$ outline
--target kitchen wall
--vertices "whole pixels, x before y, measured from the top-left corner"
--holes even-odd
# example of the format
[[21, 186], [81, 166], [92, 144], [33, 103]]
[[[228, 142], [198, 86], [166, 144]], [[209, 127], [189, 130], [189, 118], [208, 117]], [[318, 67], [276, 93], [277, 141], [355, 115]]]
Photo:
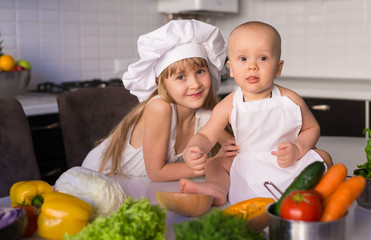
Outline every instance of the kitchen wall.
[[[167, 17], [157, 12], [155, 0], [0, 0], [0, 31], [3, 42], [3, 52], [11, 55], [16, 59], [26, 59], [32, 64], [32, 78], [29, 88], [34, 89], [38, 83], [49, 81], [58, 83], [62, 81], [89, 80], [96, 78], [107, 79], [115, 77], [121, 78], [123, 72], [116, 72], [114, 59], [137, 59], [137, 53], [136, 42], [139, 35], [150, 31], [167, 22]], [[121, 64], [127, 65], [126, 61], [121, 61]]]
[[341, 78], [355, 78], [371, 80], [371, 0], [240, 0], [240, 11], [238, 15], [225, 16], [213, 19], [213, 23], [221, 28], [226, 39], [233, 28], [243, 22], [251, 20], [260, 20], [271, 24], [277, 28], [281, 34], [283, 41], [283, 58], [285, 62], [283, 75], [288, 76], [326, 77]]
[[[138, 58], [136, 46], [136, 41], [139, 36], [156, 28], [167, 22], [167, 17], [157, 12], [157, 0], [0, 0], [0, 30], [5, 53], [13, 55], [17, 59], [21, 58], [30, 61], [33, 67], [31, 84], [28, 88], [35, 88], [38, 83], [49, 81], [58, 83], [62, 81], [87, 80], [94, 78], [108, 79], [121, 76], [128, 63]], [[281, 33], [283, 41], [284, 76], [326, 77], [341, 78], [355, 78], [371, 80], [371, 0], [240, 0], [240, 13], [213, 17], [210, 22], [220, 27], [225, 39], [239, 23], [251, 20], [261, 20], [274, 25]], [[121, 58], [119, 62], [114, 61]]]

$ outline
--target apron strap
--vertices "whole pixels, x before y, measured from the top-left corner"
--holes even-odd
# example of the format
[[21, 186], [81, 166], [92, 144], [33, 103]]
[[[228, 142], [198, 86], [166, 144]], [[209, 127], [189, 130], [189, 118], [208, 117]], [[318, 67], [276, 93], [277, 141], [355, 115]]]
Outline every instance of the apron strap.
[[276, 84], [274, 84], [271, 95], [271, 98], [281, 97], [281, 94], [279, 89]]

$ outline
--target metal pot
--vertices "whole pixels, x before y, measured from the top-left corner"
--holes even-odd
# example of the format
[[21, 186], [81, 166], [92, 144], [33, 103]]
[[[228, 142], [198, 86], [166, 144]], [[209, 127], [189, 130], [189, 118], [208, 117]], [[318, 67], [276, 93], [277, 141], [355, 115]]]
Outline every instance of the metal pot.
[[269, 227], [269, 239], [272, 240], [345, 240], [345, 217], [342, 218], [335, 221], [325, 222], [318, 222], [320, 221], [312, 222], [305, 221], [287, 220], [273, 214], [275, 203], [274, 203], [267, 206], [266, 211], [270, 215], [271, 219]]

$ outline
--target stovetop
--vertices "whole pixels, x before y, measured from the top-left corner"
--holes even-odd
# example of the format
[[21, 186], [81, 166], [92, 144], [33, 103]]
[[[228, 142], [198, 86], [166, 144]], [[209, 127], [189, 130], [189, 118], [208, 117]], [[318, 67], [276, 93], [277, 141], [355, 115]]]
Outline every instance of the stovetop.
[[36, 90], [33, 90], [33, 92], [48, 93], [60, 93], [69, 91], [73, 91], [81, 88], [94, 87], [100, 87], [104, 88], [105, 87], [118, 86], [122, 86], [123, 84], [121, 79], [110, 79], [106, 81], [99, 79], [91, 79], [93, 80], [79, 81], [68, 81], [58, 84], [51, 82], [47, 82], [38, 84]]

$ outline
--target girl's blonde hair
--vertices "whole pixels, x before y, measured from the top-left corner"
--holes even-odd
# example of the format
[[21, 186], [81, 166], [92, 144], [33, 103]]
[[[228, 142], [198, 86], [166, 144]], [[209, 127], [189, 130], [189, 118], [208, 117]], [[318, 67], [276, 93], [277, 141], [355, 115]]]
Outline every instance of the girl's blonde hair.
[[[117, 126], [112, 130], [108, 136], [111, 138], [103, 154], [103, 158], [98, 172], [103, 172], [104, 168], [111, 159], [111, 168], [107, 175], [112, 175], [116, 173], [124, 174], [122, 171], [120, 166], [122, 154], [124, 150], [128, 134], [130, 128], [136, 124], [142, 115], [147, 104], [154, 96], [158, 95], [170, 103], [175, 103], [173, 99], [168, 94], [164, 85], [164, 80], [179, 71], [183, 71], [188, 66], [193, 70], [204, 67], [208, 68], [207, 61], [201, 58], [188, 58], [176, 62], [169, 66], [159, 75], [157, 85], [158, 83], [158, 88], [144, 101], [140, 103], [129, 112]], [[213, 89], [212, 82], [211, 84], [210, 91], [203, 105], [204, 110], [212, 110], [219, 100]], [[216, 154], [220, 147], [218, 146], [212, 150], [212, 154]], [[105, 139], [101, 139], [98, 143], [102, 142]]]

